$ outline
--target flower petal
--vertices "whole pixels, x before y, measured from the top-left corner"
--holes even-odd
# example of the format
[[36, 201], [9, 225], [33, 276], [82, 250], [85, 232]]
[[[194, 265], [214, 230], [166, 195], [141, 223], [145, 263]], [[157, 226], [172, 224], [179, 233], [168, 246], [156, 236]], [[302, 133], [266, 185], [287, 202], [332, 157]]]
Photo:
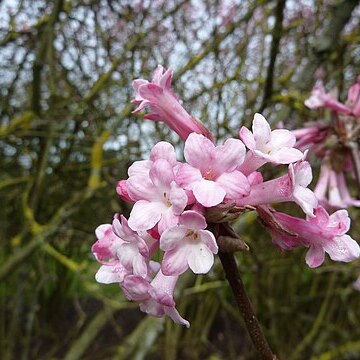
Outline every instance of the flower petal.
[[148, 176], [152, 163], [152, 161], [148, 160], [143, 160], [141, 161], [135, 161], [128, 169], [128, 173], [129, 177], [138, 175], [143, 176]]
[[296, 140], [295, 135], [291, 132], [287, 130], [283, 129], [276, 129], [271, 132], [269, 142], [271, 143], [271, 147], [275, 149], [278, 149], [286, 147], [287, 148], [292, 148], [295, 144]]
[[169, 316], [175, 323], [186, 326], [188, 328], [190, 327], [190, 323], [185, 319], [181, 317], [181, 316], [175, 307], [165, 307], [164, 312], [165, 310], [165, 314]]
[[233, 139], [227, 139], [223, 145], [215, 147], [212, 151], [212, 162], [209, 166], [213, 167], [216, 172], [220, 174], [224, 172], [231, 172], [236, 169], [239, 165], [243, 163], [245, 156], [245, 147], [241, 140]]
[[131, 229], [135, 231], [147, 230], [153, 228], [158, 222], [161, 218], [163, 212], [167, 210], [166, 205], [160, 202], [149, 202], [144, 200], [140, 200], [135, 203], [129, 217], [128, 224]]
[[199, 234], [201, 238], [201, 242], [205, 244], [209, 249], [212, 253], [217, 254], [218, 250], [218, 245], [217, 245], [215, 237], [212, 232], [211, 232], [207, 230], [201, 230], [200, 229]]
[[217, 205], [222, 202], [226, 194], [226, 192], [220, 185], [215, 182], [207, 180], [203, 180], [195, 183], [195, 184], [192, 190], [197, 201], [201, 204], [206, 207], [211, 207]]
[[256, 148], [256, 144], [255, 139], [253, 134], [249, 129], [244, 126], [240, 128], [239, 135], [239, 136], [248, 149], [253, 150]]
[[253, 133], [257, 148], [262, 148], [268, 141], [270, 137], [271, 131], [271, 130], [270, 126], [265, 118], [265, 117], [258, 113], [257, 112], [254, 116], [252, 127]]
[[158, 230], [159, 234], [161, 234], [167, 229], [176, 226], [178, 223], [178, 216], [173, 213], [172, 208], [167, 208], [166, 210], [162, 212], [162, 215], [160, 220], [158, 224]]
[[300, 185], [301, 186], [306, 187], [311, 183], [312, 179], [312, 172], [310, 164], [306, 161], [301, 161], [303, 162], [297, 163], [294, 167], [294, 180], [296, 185]]
[[151, 297], [148, 293], [151, 287], [148, 281], [147, 281], [143, 278], [140, 276], [133, 275], [129, 275], [124, 278], [124, 281], [122, 285], [122, 289], [123, 289], [126, 296], [129, 300], [138, 301], [143, 301]]
[[176, 175], [176, 182], [182, 187], [187, 190], [192, 190], [193, 187], [196, 182], [204, 180], [203, 179], [200, 170], [191, 166], [188, 164], [181, 164], [178, 168]]
[[360, 249], [359, 244], [348, 235], [342, 235], [344, 236], [335, 237], [333, 241], [329, 241], [324, 245], [324, 249], [329, 255], [332, 260], [336, 261], [340, 261], [347, 262], [357, 259], [360, 255]]
[[172, 206], [172, 211], [173, 211], [175, 215], [180, 215], [183, 211], [187, 204], [188, 200], [188, 198], [185, 191], [181, 188], [173, 181], [171, 184], [169, 199]]
[[155, 103], [159, 101], [163, 95], [163, 89], [159, 86], [155, 84], [150, 83], [148, 84], [144, 84], [140, 86], [139, 85], [138, 92], [139, 94], [142, 98], [147, 100], [151, 102], [155, 102]]
[[172, 165], [166, 160], [162, 159], [158, 159], [160, 160], [155, 161], [151, 167], [149, 174], [151, 180], [157, 189], [158, 188], [169, 188], [172, 181], [174, 181], [174, 174]]
[[206, 245], [201, 243], [200, 245], [194, 246], [188, 256], [188, 263], [191, 270], [196, 274], [205, 274], [209, 272], [214, 263], [214, 255]]
[[250, 191], [250, 185], [248, 180], [246, 176], [239, 171], [234, 171], [230, 173], [224, 173], [216, 179], [216, 183], [220, 185], [222, 189], [226, 190], [226, 198], [229, 199], [237, 199], [237, 198], [249, 195]]
[[315, 268], [319, 266], [324, 262], [325, 258], [325, 253], [324, 249], [320, 246], [311, 246], [308, 251], [305, 258], [307, 265], [311, 268]]
[[117, 252], [117, 256], [121, 264], [126, 268], [130, 270], [132, 270], [133, 262], [134, 257], [137, 255], [138, 251], [137, 247], [133, 245], [135, 244], [129, 243], [125, 243], [120, 246]]
[[302, 159], [304, 155], [300, 150], [293, 148], [289, 148], [283, 147], [285, 148], [282, 148], [277, 151], [272, 152], [270, 157], [271, 161], [276, 163], [279, 164], [287, 164], [292, 163], [298, 161]]
[[133, 258], [133, 274], [136, 275], [146, 278], [147, 274], [147, 266], [145, 258], [139, 253]]
[[315, 209], [314, 208], [314, 213], [315, 217], [311, 217], [307, 218], [307, 221], [311, 223], [313, 223], [322, 228], [326, 228], [328, 225], [330, 217], [329, 216], [326, 210], [321, 206], [320, 206]]
[[173, 72], [174, 71], [170, 68], [168, 68], [163, 74], [161, 77], [160, 82], [159, 80], [159, 85], [164, 89], [170, 90], [171, 83]]
[[160, 238], [160, 247], [163, 251], [167, 251], [174, 248], [179, 245], [179, 244], [186, 236], [187, 231], [188, 229], [187, 227], [183, 225], [179, 225], [168, 229], [164, 231]]
[[97, 239], [99, 239], [103, 238], [110, 229], [112, 230], [112, 228], [111, 224], [101, 224], [103, 225], [99, 225], [96, 229], [95, 232]]
[[174, 148], [170, 143], [163, 141], [161, 141], [156, 144], [151, 151], [150, 156], [150, 160], [154, 162], [159, 159], [164, 159], [168, 161], [171, 165], [175, 165], [176, 163], [176, 156]]
[[200, 170], [211, 164], [211, 152], [215, 147], [213, 143], [209, 139], [204, 136], [200, 134], [195, 133], [191, 133], [188, 137], [185, 143], [184, 152], [184, 156], [187, 162], [194, 167], [200, 169]]
[[126, 183], [126, 187], [130, 198], [134, 201], [142, 200], [146, 200], [150, 201], [156, 199], [157, 192], [156, 188], [148, 176], [143, 176], [137, 175], [129, 178]]
[[123, 281], [124, 277], [127, 273], [127, 272], [124, 267], [120, 265], [112, 266], [102, 265], [97, 272], [95, 276], [96, 281], [100, 283], [106, 284], [115, 283], [120, 283]]
[[161, 270], [163, 274], [168, 276], [173, 275], [179, 275], [185, 272], [188, 268], [188, 263], [189, 251], [188, 247], [183, 247], [179, 246], [165, 252], [161, 266]]
[[201, 230], [206, 228], [207, 226], [206, 220], [204, 216], [195, 211], [188, 210], [190, 211], [186, 211], [180, 216], [179, 220], [179, 224], [186, 226], [188, 229], [197, 230]]
[[136, 92], [137, 90], [138, 92], [138, 90], [141, 85], [145, 85], [149, 83], [147, 80], [141, 79], [136, 79], [132, 81], [132, 86]]
[[328, 223], [328, 227], [335, 228], [337, 229], [336, 234], [337, 235], [342, 235], [346, 233], [350, 228], [351, 220], [348, 214], [347, 210], [343, 209], [335, 212], [331, 215], [330, 215]]
[[294, 189], [293, 196], [296, 202], [302, 209], [306, 214], [312, 217], [314, 217], [314, 213], [313, 212], [314, 208], [316, 208], [318, 204], [318, 201], [315, 195], [310, 189], [298, 186]]

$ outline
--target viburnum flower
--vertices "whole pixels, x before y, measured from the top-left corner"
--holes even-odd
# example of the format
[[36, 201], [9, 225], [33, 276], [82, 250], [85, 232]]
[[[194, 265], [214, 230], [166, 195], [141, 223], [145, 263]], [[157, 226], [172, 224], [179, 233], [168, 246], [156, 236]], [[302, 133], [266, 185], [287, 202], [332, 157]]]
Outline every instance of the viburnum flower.
[[304, 155], [300, 150], [293, 148], [296, 142], [296, 138], [290, 131], [283, 129], [278, 129], [271, 131], [270, 126], [264, 117], [260, 114], [256, 113], [253, 120], [252, 132], [244, 126], [240, 129], [239, 136], [242, 141], [250, 150], [247, 154], [245, 160], [238, 169], [247, 175], [256, 170], [263, 165], [268, 162], [275, 164], [289, 164], [301, 160]]
[[181, 164], [178, 169], [176, 177], [177, 183], [185, 189], [192, 191], [196, 200], [202, 205], [206, 207], [210, 207], [218, 205], [225, 199], [235, 199], [247, 195], [250, 190], [250, 185], [245, 175], [235, 169], [244, 161], [245, 151], [245, 146], [240, 140], [232, 139], [228, 139], [223, 145], [215, 146], [210, 140], [203, 136], [195, 133], [190, 134], [185, 143], [184, 154], [187, 164]]
[[95, 278], [98, 282], [107, 284], [114, 283], [120, 283], [129, 272], [119, 261], [117, 255], [117, 251], [124, 241], [117, 236], [114, 232], [111, 224], [103, 224], [98, 226], [95, 232], [97, 239], [91, 250], [95, 257], [102, 265], [96, 273]]
[[158, 223], [158, 230], [160, 234], [169, 227], [177, 224], [179, 215], [183, 212], [188, 202], [188, 198], [184, 190], [176, 184], [172, 165], [167, 160], [159, 159], [152, 164], [149, 171], [149, 175], [136, 175], [132, 176], [128, 179], [126, 184], [129, 195], [135, 202], [128, 221], [130, 228], [136, 231], [142, 231], [151, 229]]
[[102, 224], [97, 227], [95, 231], [96, 236], [97, 240], [93, 245], [91, 250], [97, 260], [101, 263], [105, 263], [110, 262], [116, 259], [117, 249], [122, 245], [124, 241], [117, 236], [114, 232], [111, 224]]
[[280, 247], [287, 250], [297, 246], [303, 245], [309, 248], [306, 257], [306, 263], [312, 268], [320, 266], [324, 262], [325, 256], [325, 252], [329, 254], [330, 258], [335, 261], [348, 262], [354, 260], [360, 256], [360, 248], [357, 242], [348, 235], [346, 235], [350, 227], [350, 219], [346, 210], [338, 210], [330, 216], [323, 207], [318, 207], [314, 212], [314, 218], [309, 217], [305, 220], [274, 211], [272, 215], [279, 225], [289, 232], [294, 234], [294, 236], [289, 235], [270, 225], [268, 229], [272, 236], [274, 242]]
[[360, 201], [352, 197], [347, 186], [344, 173], [341, 171], [337, 173], [331, 169], [326, 160], [323, 160], [321, 166], [319, 178], [314, 190], [315, 194], [324, 208], [346, 208], [350, 206], [360, 206]]
[[347, 96], [346, 106], [347, 106], [351, 109], [352, 113], [355, 117], [360, 117], [360, 75], [357, 79], [356, 83], [351, 86], [348, 92], [348, 98]]
[[124, 281], [122, 287], [128, 299], [131, 300], [138, 301], [140, 306], [141, 311], [153, 316], [160, 317], [167, 315], [176, 323], [189, 327], [190, 325], [188, 321], [182, 318], [176, 309], [176, 305], [173, 297], [173, 293], [179, 276], [165, 276], [160, 269], [157, 274], [150, 283], [141, 277], [137, 276], [127, 276]]
[[122, 283], [124, 280], [125, 276], [132, 274], [120, 263], [121, 262], [117, 260], [110, 263], [104, 264], [100, 267], [95, 275], [95, 278], [97, 282], [105, 284], [118, 283]]
[[356, 82], [349, 88], [347, 99], [345, 105], [341, 103], [336, 99], [337, 95], [334, 93], [326, 93], [323, 85], [321, 81], [317, 82], [314, 87], [312, 91], [311, 97], [305, 101], [305, 105], [311, 109], [315, 109], [323, 107], [328, 108], [332, 110], [341, 114], [350, 115], [356, 117], [360, 117], [360, 77], [358, 77]]
[[308, 150], [313, 153], [320, 157], [324, 156], [327, 151], [326, 144], [326, 139], [331, 133], [331, 127], [327, 124], [322, 121], [318, 121], [314, 122], [310, 122], [307, 127], [291, 131], [295, 136], [297, 140], [295, 146], [298, 150], [304, 151]]
[[236, 204], [239, 206], [244, 206], [248, 205], [253, 206], [270, 204], [293, 201], [299, 205], [306, 214], [313, 217], [313, 209], [317, 207], [318, 201], [313, 192], [307, 188], [312, 179], [312, 172], [309, 162], [303, 161], [296, 164], [297, 165], [290, 164], [288, 174], [276, 179], [266, 181], [251, 187], [250, 195], [236, 200]]
[[189, 267], [196, 274], [207, 273], [211, 268], [214, 262], [214, 256], [218, 251], [218, 247], [214, 236], [209, 230], [204, 230], [207, 226], [205, 218], [195, 211], [185, 211], [179, 218], [179, 225], [166, 230], [161, 236], [160, 241], [160, 247], [165, 253], [161, 266], [162, 272], [166, 275], [179, 275], [186, 271]]
[[[208, 129], [185, 111], [170, 87], [172, 71], [159, 66], [155, 71], [151, 82], [139, 79], [132, 82], [137, 94], [132, 102], [138, 105], [134, 112], [150, 107], [151, 113], [144, 117], [156, 121], [163, 121], [185, 141], [184, 153], [185, 163], [177, 161], [174, 147], [170, 143], [162, 141], [155, 145], [151, 151], [149, 159], [134, 162], [128, 169], [128, 179], [119, 181], [116, 190], [121, 199], [134, 204], [128, 220], [122, 215], [115, 215], [112, 224], [102, 224], [96, 230], [97, 241], [91, 249], [101, 266], [95, 277], [99, 283], [118, 283], [129, 300], [138, 302], [142, 311], [154, 316], [169, 316], [177, 323], [190, 327], [189, 322], [180, 315], [176, 308], [174, 292], [179, 276], [190, 268], [196, 274], [205, 274], [210, 271], [219, 246], [223, 252], [244, 249], [248, 246], [227, 246], [225, 242], [241, 240], [228, 223], [246, 211], [258, 211], [259, 219], [270, 233], [274, 244], [285, 251], [301, 246], [307, 247], [306, 263], [312, 268], [323, 264], [326, 251], [332, 260], [348, 262], [360, 257], [360, 247], [347, 233], [351, 224], [346, 210], [338, 210], [330, 216], [320, 204], [331, 208], [358, 204], [357, 200], [352, 198], [345, 182], [345, 171], [354, 174], [354, 168], [348, 153], [341, 154], [338, 168], [330, 159], [341, 143], [336, 133], [348, 129], [354, 137], [357, 129], [354, 119], [360, 111], [360, 80], [350, 88], [345, 106], [337, 101], [334, 94], [327, 94], [321, 82], [317, 83], [307, 105], [314, 108], [327, 107], [333, 110], [336, 126], [319, 121], [309, 124], [309, 127], [292, 132], [282, 129], [272, 131], [266, 119], [260, 114], [255, 114], [251, 131], [242, 126], [239, 135], [240, 139], [228, 139], [222, 145], [216, 146]], [[315, 191], [319, 198], [308, 188], [312, 178], [312, 171], [309, 163], [304, 160], [309, 150], [322, 159], [321, 173]], [[296, 202], [307, 215], [306, 219], [297, 218], [276, 211], [269, 206], [284, 202]], [[275, 165], [288, 164], [288, 174], [264, 182], [262, 173], [258, 169], [266, 163]], [[161, 263], [151, 260], [154, 254]], [[214, 234], [219, 235], [218, 244]], [[249, 150], [246, 155], [245, 145]]]
[[141, 79], [133, 80], [133, 87], [136, 92], [136, 96], [132, 103], [139, 105], [132, 113], [136, 113], [148, 106], [152, 112], [144, 116], [144, 118], [151, 120], [164, 122], [185, 141], [190, 133], [194, 132], [202, 134], [212, 140], [213, 138], [209, 130], [199, 121], [187, 113], [180, 103], [176, 96], [171, 89], [171, 82], [173, 71], [170, 69], [166, 70], [160, 64], [155, 71], [151, 82]]
[[324, 107], [347, 115], [351, 114], [351, 109], [339, 102], [336, 98], [336, 93], [326, 93], [324, 86], [321, 80], [318, 80], [315, 84], [312, 90], [311, 95], [309, 99], [305, 100], [305, 105], [311, 109], [315, 109]]
[[138, 175], [147, 176], [149, 173], [151, 167], [154, 162], [160, 159], [167, 160], [169, 164], [174, 168], [177, 164], [176, 156], [174, 147], [170, 143], [162, 141], [154, 145], [151, 151], [149, 160], [144, 160], [136, 161], [129, 167], [128, 172], [129, 177]]
[[[144, 278], [147, 276], [147, 259], [149, 256], [149, 247], [145, 240], [129, 227], [125, 217], [121, 215], [120, 220], [116, 217], [113, 221], [113, 229], [119, 238], [123, 240], [122, 244], [117, 249], [117, 256], [121, 264], [133, 274], [138, 275]], [[150, 237], [147, 233], [143, 232], [143, 236], [147, 234], [147, 239], [152, 245], [156, 241]]]
[[[167, 160], [173, 167], [175, 172], [178, 164], [179, 164], [176, 159], [175, 149], [169, 142], [161, 141], [155, 145], [151, 151], [149, 160], [144, 160], [136, 161], [129, 167], [128, 172], [129, 177], [136, 176], [142, 176], [149, 177], [149, 172], [151, 167], [154, 162], [160, 159]], [[134, 203], [135, 199], [131, 199], [127, 189], [127, 180], [120, 180], [117, 184], [116, 190], [121, 199], [128, 202]]]

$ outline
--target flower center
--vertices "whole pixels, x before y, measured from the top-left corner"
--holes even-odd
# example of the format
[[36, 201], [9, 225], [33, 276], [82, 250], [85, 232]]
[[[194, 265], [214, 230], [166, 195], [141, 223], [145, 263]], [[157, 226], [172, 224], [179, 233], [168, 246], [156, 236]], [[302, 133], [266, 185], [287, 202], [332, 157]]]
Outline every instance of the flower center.
[[216, 177], [215, 176], [213, 169], [209, 169], [205, 171], [202, 175], [203, 178], [207, 180], [212, 180]]
[[172, 204], [167, 196], [167, 193], [165, 192], [164, 191], [163, 195], [165, 203], [169, 208], [170, 206], [171, 208]]
[[188, 239], [191, 240], [195, 242], [196, 241], [197, 241], [199, 236], [198, 233], [192, 230], [188, 230], [186, 234], [186, 238], [190, 238]]

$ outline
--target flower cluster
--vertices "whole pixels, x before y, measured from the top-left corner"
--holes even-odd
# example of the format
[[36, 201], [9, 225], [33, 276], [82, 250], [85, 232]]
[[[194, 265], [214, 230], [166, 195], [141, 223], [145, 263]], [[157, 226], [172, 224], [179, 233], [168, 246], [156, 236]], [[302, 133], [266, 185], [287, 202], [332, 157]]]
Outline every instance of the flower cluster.
[[356, 179], [359, 185], [360, 177], [360, 153], [358, 145], [358, 140], [360, 136], [360, 76], [356, 83], [350, 87], [345, 105], [338, 101], [336, 92], [327, 93], [320, 79], [314, 86], [310, 98], [305, 101], [305, 105], [312, 109], [317, 109], [321, 108], [331, 110], [331, 121], [319, 120], [311, 123], [305, 128], [293, 131], [297, 139], [296, 147], [302, 150], [308, 149], [310, 153], [314, 155], [321, 160], [321, 167], [318, 181], [314, 191], [322, 206], [328, 209], [337, 209], [346, 208], [352, 206], [360, 206], [360, 200], [352, 197], [348, 188], [346, 177]]
[[[167, 315], [178, 323], [189, 327], [189, 322], [180, 316], [175, 306], [174, 291], [179, 276], [189, 269], [196, 274], [208, 274], [214, 263], [214, 255], [220, 250], [211, 226], [216, 220], [208, 214], [221, 212], [226, 205], [239, 214], [246, 209], [256, 209], [262, 222], [268, 228], [276, 245], [283, 249], [289, 249], [302, 245], [309, 248], [306, 260], [310, 267], [319, 266], [324, 260], [324, 252], [328, 253], [334, 261], [350, 261], [360, 256], [360, 249], [357, 243], [346, 234], [351, 224], [346, 211], [339, 211], [330, 216], [319, 205], [316, 196], [308, 187], [312, 179], [311, 166], [304, 159], [304, 153], [295, 147], [296, 139], [294, 134], [284, 129], [272, 131], [266, 119], [260, 113], [254, 116], [252, 131], [244, 127], [240, 128], [239, 139], [229, 139], [217, 146], [209, 130], [185, 111], [170, 87], [172, 71], [159, 66], [155, 71], [152, 83], [142, 79], [134, 81], [136, 113], [147, 106], [153, 112], [145, 118], [164, 122], [184, 140], [184, 162], [178, 161], [173, 146], [167, 142], [158, 142], [151, 151], [149, 160], [136, 161], [128, 168], [128, 179], [119, 181], [117, 191], [121, 199], [133, 203], [132, 210], [128, 219], [121, 215], [115, 214], [112, 224], [100, 225], [96, 230], [97, 241], [91, 249], [101, 266], [96, 275], [96, 281], [103, 283], [118, 283], [129, 300], [137, 301], [142, 311], [155, 316]], [[284, 202], [294, 202], [303, 210], [308, 218], [300, 219], [276, 212], [270, 206]], [[277, 178], [264, 181], [261, 169], [266, 164], [287, 165], [287, 173]]]

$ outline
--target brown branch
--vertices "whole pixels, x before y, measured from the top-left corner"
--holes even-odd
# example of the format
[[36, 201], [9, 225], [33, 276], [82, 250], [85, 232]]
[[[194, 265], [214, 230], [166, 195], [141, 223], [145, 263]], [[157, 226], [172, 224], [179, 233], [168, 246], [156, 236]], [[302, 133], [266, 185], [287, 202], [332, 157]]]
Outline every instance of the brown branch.
[[273, 90], [274, 70], [277, 56], [279, 53], [279, 47], [282, 34], [283, 30], [283, 22], [284, 12], [286, 0], [278, 0], [275, 11], [275, 18], [276, 18], [272, 36], [272, 40], [270, 52], [270, 58], [264, 90], [263, 95], [262, 103], [260, 107], [258, 112], [262, 113], [268, 104], [272, 94]]
[[[218, 254], [226, 275], [226, 277], [229, 283], [235, 298], [236, 302], [245, 322], [248, 332], [255, 347], [258, 352], [261, 359], [266, 360], [275, 360], [278, 358], [272, 353], [271, 349], [263, 332], [245, 288], [233, 253], [227, 253], [220, 250]], [[220, 236], [232, 235], [232, 231], [229, 235], [229, 225], [219, 224], [214, 226], [214, 233], [217, 239]]]
[[248, 331], [254, 345], [259, 354], [260, 358], [266, 360], [274, 360], [278, 358], [273, 354], [267, 341], [262, 331], [258, 320], [256, 316], [250, 300], [248, 296], [245, 288], [233, 254], [231, 253], [224, 253], [220, 251], [219, 256], [226, 275], [226, 277], [232, 289], [236, 302], [245, 322]]

